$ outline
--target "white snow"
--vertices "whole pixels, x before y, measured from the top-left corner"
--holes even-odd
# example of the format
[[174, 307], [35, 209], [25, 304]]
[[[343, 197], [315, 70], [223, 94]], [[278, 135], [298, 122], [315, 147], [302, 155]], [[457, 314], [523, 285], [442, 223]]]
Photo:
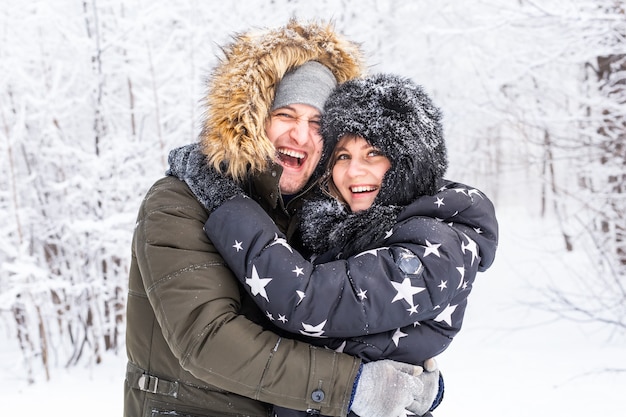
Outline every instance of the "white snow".
[[[34, 294], [35, 306], [41, 285], [78, 286], [101, 281], [100, 261], [110, 259], [107, 268], [116, 267], [118, 259], [127, 255], [136, 211], [147, 187], [165, 170], [167, 150], [195, 139], [199, 122], [198, 100], [204, 93], [203, 75], [216, 61], [220, 48], [234, 31], [283, 24], [288, 17], [333, 19], [349, 38], [363, 43], [372, 72], [393, 72], [410, 77], [426, 87], [442, 110], [451, 160], [448, 178], [478, 187], [495, 200], [501, 226], [501, 243], [493, 268], [478, 277], [470, 298], [463, 330], [439, 360], [447, 383], [446, 397], [434, 417], [622, 416], [626, 407], [626, 343], [624, 332], [611, 334], [608, 326], [559, 319], [537, 307], [551, 307], [544, 295], [549, 283], [564, 291], [588, 283], [591, 298], [604, 294], [605, 288], [584, 263], [587, 253], [566, 253], [555, 222], [530, 213], [545, 201], [548, 207], [557, 199], [563, 221], [580, 220], [582, 202], [603, 210], [608, 201], [578, 193], [584, 191], [573, 185], [582, 174], [600, 184], [623, 166], [588, 164], [592, 149], [580, 145], [582, 140], [605, 141], [587, 113], [591, 108], [599, 112], [614, 104], [593, 94], [593, 73], [581, 74], [583, 63], [593, 63], [598, 56], [622, 53], [623, 41], [623, 15], [602, 13], [614, 0], [516, 0], [344, 1], [248, 0], [213, 2], [155, 0], [80, 2], [72, 0], [13, 2], [0, 0], [0, 111], [0, 150], [2, 237], [0, 252], [0, 408], [4, 415], [122, 416], [125, 353], [105, 354], [101, 365], [63, 367], [71, 347], [50, 337], [50, 381], [39, 368], [31, 385], [14, 329], [16, 294]], [[538, 187], [544, 155], [543, 138], [548, 131], [554, 144], [558, 192], [543, 193]], [[103, 115], [98, 157], [94, 156], [94, 111]], [[63, 254], [46, 266], [42, 250], [62, 243]], [[67, 323], [84, 312], [83, 292], [67, 296], [77, 306]], [[68, 268], [65, 281], [49, 279], [51, 269]], [[49, 302], [42, 315], [56, 325]], [[102, 75], [93, 66], [94, 53], [102, 60]], [[131, 87], [134, 100], [131, 120], [128, 100]], [[123, 261], [112, 277], [125, 276]], [[102, 87], [102, 104], [93, 96]], [[115, 287], [94, 293], [100, 298]], [[95, 194], [108, 198], [94, 202]], [[607, 298], [618, 304], [619, 296]]]
[[[563, 255], [554, 227], [517, 211], [509, 210], [499, 213], [502, 239], [496, 261], [491, 269], [477, 278], [466, 315], [464, 328], [447, 351], [439, 357], [439, 364], [444, 373], [447, 388], [444, 402], [435, 413], [435, 417], [472, 416], [488, 417], [557, 416], [580, 417], [594, 415], [617, 417], [623, 415], [626, 399], [623, 393], [626, 386], [626, 342], [610, 335], [596, 324], [584, 324], [560, 319], [526, 304], [540, 299], [540, 294], [532, 290], [531, 284], [543, 285], [548, 278], [570, 273], [564, 265], [577, 263], [582, 258], [575, 253]], [[1, 345], [0, 398], [4, 415], [50, 415], [103, 417], [121, 416], [122, 410], [125, 355], [106, 355], [102, 364], [92, 367], [54, 368], [49, 382], [41, 381], [28, 385], [21, 369], [21, 357], [13, 337]]]

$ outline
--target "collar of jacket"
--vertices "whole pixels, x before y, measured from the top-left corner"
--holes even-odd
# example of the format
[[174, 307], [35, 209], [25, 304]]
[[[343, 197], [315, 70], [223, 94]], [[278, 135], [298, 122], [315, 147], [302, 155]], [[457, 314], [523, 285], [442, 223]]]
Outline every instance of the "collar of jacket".
[[262, 205], [266, 205], [273, 209], [277, 208], [280, 197], [279, 182], [283, 167], [276, 163], [272, 163], [267, 171], [251, 176], [250, 180], [252, 187], [249, 194], [254, 196]]
[[273, 211], [280, 206], [284, 210], [290, 215], [294, 214], [294, 210], [300, 206], [296, 202], [309, 193], [316, 183], [315, 178], [310, 179], [303, 189], [295, 195], [285, 205], [280, 192], [279, 183], [283, 170], [282, 166], [272, 161], [269, 169], [263, 172], [250, 177], [249, 180], [252, 186], [247, 195], [253, 196], [260, 204], [269, 206]]

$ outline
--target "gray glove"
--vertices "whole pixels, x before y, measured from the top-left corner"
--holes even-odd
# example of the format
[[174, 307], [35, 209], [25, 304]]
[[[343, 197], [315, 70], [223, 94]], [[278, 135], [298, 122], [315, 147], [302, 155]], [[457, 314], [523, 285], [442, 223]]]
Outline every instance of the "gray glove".
[[437, 394], [438, 389], [439, 371], [435, 368], [430, 372], [424, 372], [423, 367], [387, 360], [368, 362], [364, 365], [356, 387], [351, 409], [355, 413], [362, 417], [395, 417], [406, 415], [407, 411], [420, 416], [426, 413], [430, 408]]
[[419, 376], [424, 386], [424, 390], [420, 399], [416, 399], [417, 402], [420, 402], [418, 415], [426, 414], [426, 412], [434, 410], [441, 402], [443, 398], [443, 392], [444, 388], [443, 383], [443, 379], [437, 365], [436, 359], [432, 358], [426, 360], [423, 364], [423, 368], [424, 372]]
[[237, 195], [244, 195], [243, 191], [230, 177], [224, 176], [207, 163], [206, 158], [201, 151], [198, 142], [174, 149], [169, 154], [168, 161], [170, 166], [166, 174], [176, 177], [186, 183], [199, 202], [210, 212], [214, 211], [218, 207], [224, 202]]

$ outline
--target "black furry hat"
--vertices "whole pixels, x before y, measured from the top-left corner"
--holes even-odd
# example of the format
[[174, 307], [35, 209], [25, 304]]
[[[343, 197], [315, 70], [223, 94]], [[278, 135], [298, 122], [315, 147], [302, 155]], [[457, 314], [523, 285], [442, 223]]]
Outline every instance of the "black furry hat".
[[324, 158], [328, 158], [339, 139], [346, 134], [361, 136], [381, 151], [390, 159], [392, 166], [385, 175], [380, 192], [376, 198], [375, 203], [383, 205], [406, 205], [419, 196], [436, 192], [438, 182], [443, 176], [447, 167], [447, 158], [441, 122], [441, 113], [421, 87], [409, 79], [389, 74], [377, 74], [368, 77], [350, 80], [338, 86], [326, 101], [322, 118], [321, 131], [324, 141]]

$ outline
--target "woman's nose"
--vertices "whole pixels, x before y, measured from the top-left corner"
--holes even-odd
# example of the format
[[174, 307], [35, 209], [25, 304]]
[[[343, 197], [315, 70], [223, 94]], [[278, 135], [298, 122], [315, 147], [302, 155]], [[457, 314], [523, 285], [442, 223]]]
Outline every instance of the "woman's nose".
[[363, 174], [365, 172], [365, 168], [363, 163], [360, 160], [356, 159], [351, 159], [350, 162], [347, 172], [347, 174], [351, 176], [352, 177], [356, 177]]

